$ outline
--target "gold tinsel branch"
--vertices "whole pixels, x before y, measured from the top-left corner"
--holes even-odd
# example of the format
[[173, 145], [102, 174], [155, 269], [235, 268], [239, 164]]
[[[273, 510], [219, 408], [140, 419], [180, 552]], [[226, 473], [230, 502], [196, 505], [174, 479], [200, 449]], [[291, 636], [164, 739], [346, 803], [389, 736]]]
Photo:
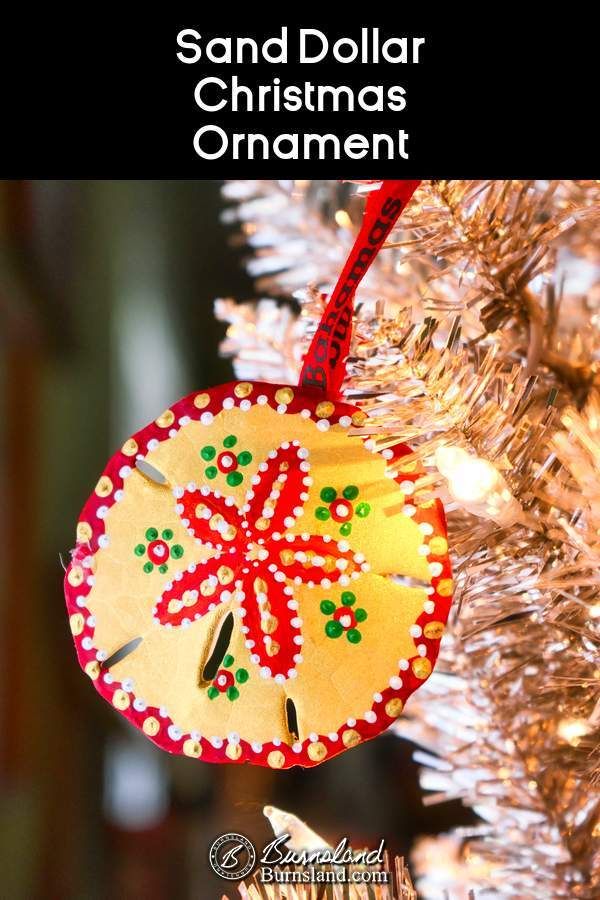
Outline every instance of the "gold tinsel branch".
[[[363, 199], [354, 186], [348, 183], [329, 181], [228, 181], [224, 187], [225, 199], [236, 202], [227, 208], [223, 216], [225, 223], [237, 225], [240, 230], [235, 240], [244, 242], [253, 251], [247, 260], [248, 273], [256, 279], [257, 289], [275, 296], [290, 296], [310, 284], [326, 291], [336, 282], [340, 269], [340, 263], [350, 248], [362, 216]], [[383, 298], [393, 304], [410, 295], [411, 289], [402, 273], [397, 270], [396, 261], [392, 254], [380, 255], [364, 280], [364, 298], [372, 297]]]
[[[393, 265], [378, 270], [360, 295], [346, 385], [348, 396], [371, 414], [367, 429], [356, 431], [384, 446], [401, 440], [411, 444], [426, 473], [418, 485], [417, 500], [426, 501], [432, 491], [443, 495], [448, 513], [457, 589], [454, 610], [435, 674], [411, 700], [396, 730], [418, 744], [426, 803], [458, 798], [475, 811], [483, 823], [471, 832], [460, 831], [416, 846], [415, 859], [422, 896], [440, 897], [442, 883], [452, 897], [462, 897], [473, 887], [477, 896], [594, 898], [600, 894], [600, 568], [600, 390], [597, 371], [600, 349], [598, 272], [600, 191], [594, 182], [479, 182], [431, 182], [423, 185], [385, 252]], [[321, 289], [300, 293], [305, 343], [325, 302]], [[297, 338], [283, 348], [280, 366], [293, 381], [303, 345]], [[387, 291], [376, 291], [388, 270]], [[263, 351], [260, 338], [253, 348], [259, 360]], [[338, 270], [347, 249], [339, 246]], [[431, 870], [430, 859], [437, 858], [437, 874]]]

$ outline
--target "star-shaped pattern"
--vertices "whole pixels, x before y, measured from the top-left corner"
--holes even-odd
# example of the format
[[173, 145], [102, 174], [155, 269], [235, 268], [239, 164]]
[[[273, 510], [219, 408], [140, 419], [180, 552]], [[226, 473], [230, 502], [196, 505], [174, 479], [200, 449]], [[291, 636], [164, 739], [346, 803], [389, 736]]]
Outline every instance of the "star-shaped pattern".
[[231, 498], [209, 488], [192, 485], [176, 489], [178, 515], [187, 530], [211, 556], [192, 564], [167, 585], [154, 609], [154, 616], [164, 627], [189, 626], [222, 603], [236, 607], [253, 663], [260, 667], [261, 676], [281, 682], [296, 676], [296, 667], [302, 660], [302, 621], [293, 587], [300, 584], [327, 589], [335, 583], [346, 586], [370, 568], [363, 555], [353, 552], [347, 541], [292, 531], [301, 515], [312, 483], [308, 451], [297, 441], [283, 443], [260, 463], [241, 509]]

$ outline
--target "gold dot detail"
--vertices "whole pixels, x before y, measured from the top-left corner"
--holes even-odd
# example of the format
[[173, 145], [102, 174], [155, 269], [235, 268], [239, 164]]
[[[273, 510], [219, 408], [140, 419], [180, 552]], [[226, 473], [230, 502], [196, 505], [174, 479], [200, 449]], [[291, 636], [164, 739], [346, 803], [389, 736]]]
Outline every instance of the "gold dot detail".
[[412, 669], [416, 677], [422, 680], [426, 679], [431, 674], [432, 668], [431, 662], [427, 658], [419, 657], [412, 661]]
[[234, 761], [239, 759], [242, 751], [239, 743], [228, 742], [225, 752], [227, 757], [231, 760]]
[[437, 639], [441, 638], [444, 630], [444, 626], [442, 622], [438, 621], [433, 621], [426, 624], [424, 628], [424, 636], [429, 639]]
[[252, 392], [253, 388], [252, 384], [248, 382], [241, 382], [235, 386], [234, 391], [235, 396], [239, 398], [245, 398], [249, 396]]
[[122, 447], [122, 451], [125, 455], [130, 457], [135, 455], [138, 451], [138, 445], [134, 438], [130, 438], [124, 443]]
[[82, 521], [77, 524], [76, 535], [77, 542], [87, 542], [91, 539], [92, 535], [92, 529], [89, 523]]
[[210, 397], [208, 393], [201, 393], [195, 396], [193, 403], [197, 409], [203, 409], [210, 404]]
[[284, 566], [288, 566], [294, 563], [294, 552], [289, 549], [285, 549], [280, 552], [280, 558], [281, 562]]
[[273, 750], [268, 754], [267, 761], [269, 766], [276, 769], [280, 769], [284, 766], [285, 762], [285, 758], [282, 752], [277, 750]]
[[76, 636], [82, 633], [84, 629], [84, 624], [85, 624], [83, 615], [80, 613], [75, 613], [70, 616], [69, 622], [72, 634]]
[[439, 595], [444, 597], [451, 596], [453, 592], [453, 579], [441, 579], [437, 585], [436, 590]]
[[362, 410], [358, 410], [353, 413], [351, 418], [352, 424], [356, 426], [359, 426], [365, 423], [368, 417], [366, 413]]
[[86, 664], [85, 668], [85, 672], [92, 680], [96, 680], [100, 674], [100, 665], [98, 661], [92, 660]]
[[280, 651], [280, 645], [277, 641], [271, 640], [266, 647], [267, 656], [271, 657], [276, 656]]
[[83, 583], [84, 577], [83, 570], [81, 566], [73, 566], [69, 571], [67, 578], [68, 583], [75, 587], [79, 586]]
[[448, 548], [448, 544], [445, 538], [440, 536], [436, 536], [431, 539], [429, 543], [430, 550], [432, 554], [439, 555], [443, 555], [447, 552]]
[[330, 401], [321, 401], [317, 406], [315, 411], [318, 418], [327, 418], [334, 412], [335, 408], [334, 404]]
[[202, 596], [207, 597], [211, 596], [215, 593], [216, 587], [207, 579], [200, 584], [200, 592]]
[[217, 571], [217, 577], [220, 583], [223, 585], [229, 584], [233, 579], [234, 577], [234, 571], [229, 567], [224, 565], [219, 567]]
[[294, 396], [293, 390], [289, 387], [284, 387], [277, 390], [275, 394], [275, 398], [278, 404], [283, 404], [287, 405], [293, 400]]
[[264, 517], [260, 517], [255, 524], [255, 528], [262, 531], [269, 529], [269, 520]]
[[164, 428], [170, 427], [173, 423], [175, 419], [175, 415], [171, 409], [166, 409], [155, 421], [159, 427]]
[[143, 723], [142, 728], [145, 734], [149, 736], [155, 736], [160, 729], [160, 723], [154, 716], [150, 716], [145, 719]]
[[346, 748], [351, 748], [357, 745], [361, 741], [360, 734], [354, 729], [349, 729], [344, 731], [342, 735], [342, 740]]
[[277, 629], [279, 623], [276, 617], [271, 615], [261, 621], [260, 627], [263, 632], [264, 633], [269, 635], [274, 633]]
[[261, 578], [255, 578], [253, 585], [255, 593], [259, 594], [260, 593], [267, 593], [267, 584], [265, 580]]
[[95, 491], [97, 495], [103, 498], [109, 496], [113, 489], [113, 484], [111, 479], [107, 476], [102, 476], [99, 480], [96, 486]]
[[126, 710], [130, 705], [130, 699], [128, 693], [121, 689], [117, 689], [114, 693], [112, 697], [112, 702], [115, 707], [120, 710]]
[[385, 706], [385, 711], [388, 716], [392, 718], [397, 718], [401, 713], [403, 709], [403, 704], [401, 699], [397, 698], [393, 698], [388, 701]]
[[189, 738], [183, 744], [183, 753], [189, 757], [198, 758], [202, 755], [202, 747], [199, 741]]
[[323, 760], [327, 755], [327, 748], [322, 742], [318, 741], [308, 745], [307, 753], [310, 759], [316, 762]]
[[404, 473], [413, 473], [418, 469], [418, 464], [416, 460], [411, 460], [413, 461], [408, 461], [404, 463], [400, 466], [400, 471]]

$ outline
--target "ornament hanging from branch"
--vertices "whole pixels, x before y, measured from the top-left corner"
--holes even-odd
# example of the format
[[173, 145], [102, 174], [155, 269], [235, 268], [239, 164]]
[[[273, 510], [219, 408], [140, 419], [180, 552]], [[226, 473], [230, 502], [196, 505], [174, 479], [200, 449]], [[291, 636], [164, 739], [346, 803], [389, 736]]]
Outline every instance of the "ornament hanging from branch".
[[356, 288], [418, 183], [393, 180], [369, 195], [364, 223], [308, 350], [298, 387], [239, 381], [185, 397], [126, 442], [110, 461], [78, 519], [76, 547], [65, 580], [67, 604], [79, 662], [101, 695], [163, 749], [213, 762], [249, 762], [279, 769], [298, 764], [310, 767], [380, 733], [399, 716], [408, 697], [431, 673], [449, 608], [452, 586], [443, 509], [438, 500], [416, 501], [413, 491], [420, 472], [407, 445], [392, 443], [384, 449], [352, 432], [367, 419], [362, 411], [338, 399], [348, 353]]

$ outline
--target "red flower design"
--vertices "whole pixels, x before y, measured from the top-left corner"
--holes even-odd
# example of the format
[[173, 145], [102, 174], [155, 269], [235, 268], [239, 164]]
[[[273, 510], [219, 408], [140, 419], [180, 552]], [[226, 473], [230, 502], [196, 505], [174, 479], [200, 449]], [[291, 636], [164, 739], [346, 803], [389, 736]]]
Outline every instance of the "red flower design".
[[213, 683], [216, 688], [219, 692], [224, 693], [230, 687], [234, 685], [234, 674], [226, 669], [219, 669]]
[[335, 582], [346, 585], [369, 567], [361, 554], [354, 554], [346, 540], [337, 542], [329, 536], [290, 533], [303, 510], [311, 483], [307, 450], [294, 441], [283, 443], [260, 464], [241, 508], [237, 507], [234, 500], [206, 487], [198, 488], [194, 485], [175, 491], [178, 498], [177, 512], [187, 530], [214, 554], [206, 561], [193, 564], [166, 587], [155, 609], [155, 616], [161, 624], [168, 626], [189, 625], [213, 609], [217, 602], [238, 602], [252, 661], [261, 667], [261, 674], [281, 682], [296, 674], [295, 664], [301, 662], [302, 624], [294, 594], [294, 583], [329, 588]]

